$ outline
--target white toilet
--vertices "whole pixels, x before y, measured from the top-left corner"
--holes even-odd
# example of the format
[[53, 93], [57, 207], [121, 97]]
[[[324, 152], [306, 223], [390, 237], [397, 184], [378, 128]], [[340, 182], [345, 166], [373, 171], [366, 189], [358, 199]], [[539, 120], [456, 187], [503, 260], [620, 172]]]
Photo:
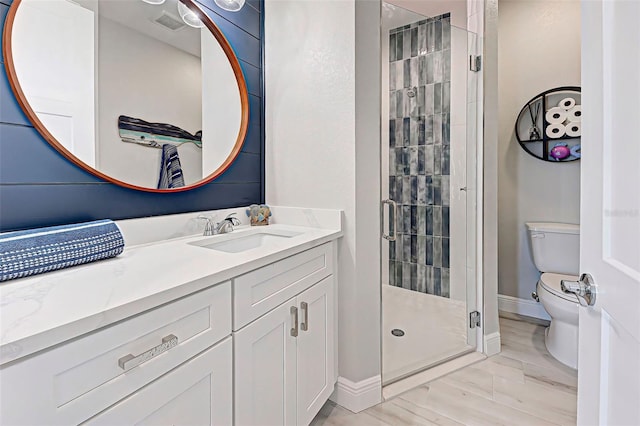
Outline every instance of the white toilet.
[[557, 360], [572, 368], [577, 369], [578, 345], [578, 327], [579, 303], [576, 295], [564, 293], [561, 289], [561, 280], [577, 281], [579, 270], [579, 225], [560, 223], [538, 222], [526, 223], [534, 264], [542, 274], [537, 284], [537, 296], [551, 318], [551, 323], [545, 332], [545, 343], [548, 350]]

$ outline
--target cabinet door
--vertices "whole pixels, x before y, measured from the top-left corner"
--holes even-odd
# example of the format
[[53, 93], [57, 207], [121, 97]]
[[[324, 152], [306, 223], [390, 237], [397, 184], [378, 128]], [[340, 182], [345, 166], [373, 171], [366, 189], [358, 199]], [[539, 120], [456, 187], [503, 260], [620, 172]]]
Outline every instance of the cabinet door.
[[102, 413], [90, 419], [86, 424], [97, 425], [190, 425], [196, 426], [209, 425], [227, 426], [232, 424], [232, 347], [231, 336], [227, 339], [181, 365], [113, 406]]
[[297, 425], [308, 425], [329, 397], [334, 388], [334, 319], [333, 276], [330, 276], [299, 295], [296, 299], [300, 312], [300, 329], [297, 341]]
[[234, 335], [235, 397], [235, 417], [237, 426], [252, 425], [270, 426], [275, 425], [294, 425], [296, 421], [296, 338], [291, 335], [291, 329], [296, 326], [294, 317], [291, 312], [291, 307], [295, 307], [295, 298], [283, 304], [244, 328]]

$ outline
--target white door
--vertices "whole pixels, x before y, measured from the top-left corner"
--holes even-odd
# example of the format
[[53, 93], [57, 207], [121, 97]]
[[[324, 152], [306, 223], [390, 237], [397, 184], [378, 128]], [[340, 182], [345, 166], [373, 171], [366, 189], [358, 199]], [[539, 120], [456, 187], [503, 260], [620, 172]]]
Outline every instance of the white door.
[[292, 335], [292, 329], [297, 329], [297, 321], [290, 309], [296, 305], [294, 298], [239, 331], [234, 335], [235, 360], [234, 364], [235, 376], [235, 424], [241, 426], [264, 425], [262, 426], [291, 425], [296, 424], [296, 337]]
[[87, 425], [187, 425], [194, 426], [215, 425], [226, 426], [232, 424], [232, 412], [232, 344], [230, 337], [141, 389], [101, 414], [89, 420]]
[[597, 287], [595, 306], [581, 307], [579, 320], [578, 405], [578, 425], [640, 425], [640, 48], [640, 1], [609, 0], [605, 1], [583, 1], [582, 34], [582, 96], [584, 114], [582, 143], [581, 188], [581, 271], [592, 275]]
[[310, 423], [334, 390], [334, 351], [333, 276], [330, 276], [299, 295], [296, 299], [300, 314], [300, 329], [297, 341], [297, 425], [306, 425]]
[[16, 73], [19, 77], [19, 83], [30, 105], [39, 119], [58, 142], [87, 165], [95, 166], [95, 131], [94, 12], [68, 0], [23, 0], [16, 14], [12, 35], [12, 52]]

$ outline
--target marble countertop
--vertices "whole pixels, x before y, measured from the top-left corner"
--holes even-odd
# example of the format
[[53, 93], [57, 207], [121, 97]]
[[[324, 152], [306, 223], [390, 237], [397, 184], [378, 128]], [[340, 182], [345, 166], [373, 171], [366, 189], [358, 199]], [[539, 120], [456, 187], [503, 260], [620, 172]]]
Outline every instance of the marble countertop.
[[341, 226], [333, 229], [297, 225], [273, 224], [268, 229], [297, 232], [299, 235], [272, 242], [265, 246], [238, 253], [227, 253], [188, 244], [206, 238], [230, 238], [260, 232], [260, 228], [241, 226], [226, 236], [206, 237], [195, 235], [128, 247], [121, 255], [115, 258], [8, 282], [0, 284], [0, 365], [7, 363], [187, 295], [219, 283], [300, 252], [317, 246], [342, 236]]

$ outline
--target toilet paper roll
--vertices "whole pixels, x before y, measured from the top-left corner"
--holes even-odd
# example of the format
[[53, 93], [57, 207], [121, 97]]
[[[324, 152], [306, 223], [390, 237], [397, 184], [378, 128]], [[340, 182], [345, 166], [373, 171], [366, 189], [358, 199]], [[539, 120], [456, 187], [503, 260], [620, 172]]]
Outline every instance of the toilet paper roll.
[[565, 110], [569, 110], [574, 107], [576, 103], [575, 99], [568, 97], [563, 99], [558, 103], [558, 107], [562, 108]]
[[558, 124], [562, 123], [568, 118], [567, 111], [560, 107], [554, 107], [547, 111], [545, 117], [547, 122], [553, 124]]
[[569, 122], [565, 127], [565, 131], [567, 136], [574, 137], [580, 137], [581, 135], [581, 122]]
[[570, 109], [567, 113], [567, 119], [571, 122], [581, 122], [582, 110], [581, 105], [576, 105]]
[[551, 124], [546, 127], [546, 134], [549, 138], [554, 139], [559, 138], [565, 135], [566, 129], [564, 125], [560, 123], [553, 123], [555, 124]]

